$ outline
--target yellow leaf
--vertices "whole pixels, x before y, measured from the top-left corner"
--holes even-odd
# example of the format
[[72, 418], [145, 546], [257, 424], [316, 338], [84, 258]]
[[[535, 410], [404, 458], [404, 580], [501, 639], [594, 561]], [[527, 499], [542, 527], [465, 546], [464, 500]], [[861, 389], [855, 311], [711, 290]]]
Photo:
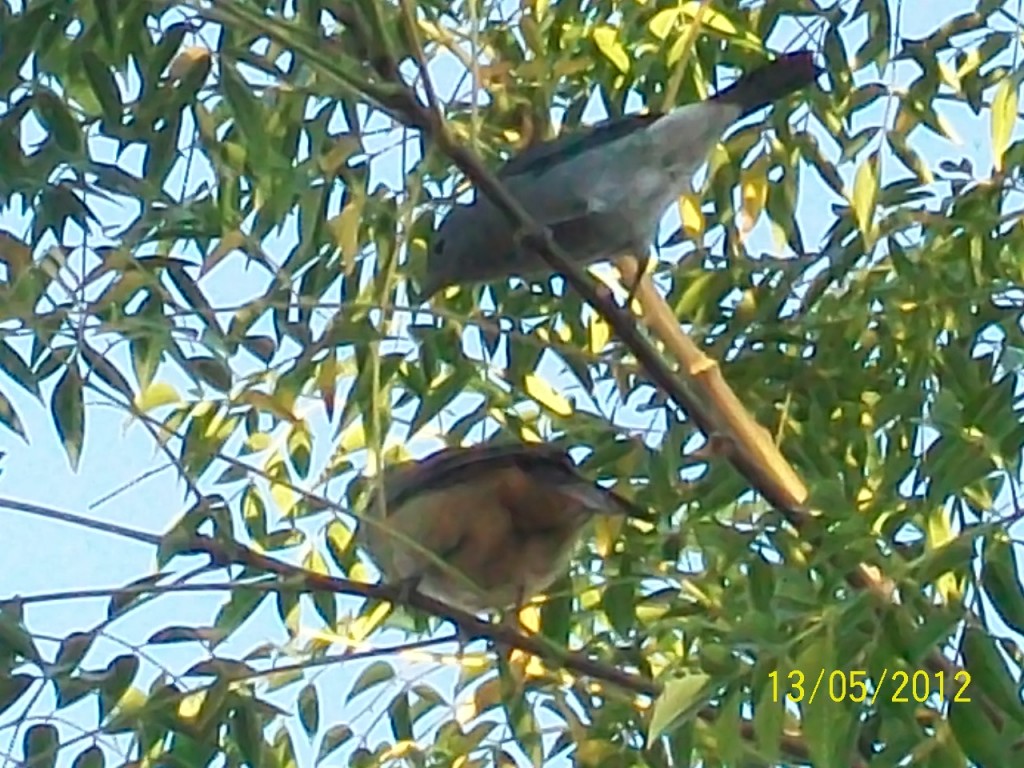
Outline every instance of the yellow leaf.
[[962, 93], [962, 84], [959, 76], [956, 70], [948, 64], [939, 61], [939, 72], [941, 80], [951, 87], [956, 93]]
[[746, 218], [741, 228], [744, 232], [752, 229], [763, 212], [767, 198], [768, 182], [763, 163], [755, 163], [752, 167], [741, 172], [740, 179], [741, 183], [742, 211]]
[[[956, 537], [950, 525], [949, 516], [942, 506], [931, 509], [926, 524], [926, 539], [929, 551], [937, 550], [953, 541]], [[960, 599], [961, 593], [956, 576], [951, 571], [946, 571], [935, 579], [935, 587], [947, 602], [952, 602]]]
[[463, 724], [469, 720], [474, 719], [482, 713], [502, 703], [504, 699], [503, 690], [503, 680], [496, 676], [485, 681], [475, 689], [472, 701], [464, 703], [458, 710], [457, 719]]
[[872, 154], [858, 169], [854, 181], [852, 202], [855, 217], [859, 228], [863, 234], [866, 240], [870, 245], [878, 188], [878, 183], [875, 167], [876, 155]]
[[692, 19], [696, 19], [700, 17], [703, 25], [709, 28], [714, 29], [726, 35], [734, 36], [738, 35], [738, 31], [731, 21], [713, 9], [707, 8], [701, 14], [701, 7], [708, 3], [691, 0], [680, 7], [680, 12]]
[[655, 701], [648, 728], [648, 743], [656, 741], [668, 728], [678, 722], [681, 716], [702, 701], [711, 678], [705, 673], [692, 673], [666, 682], [662, 692]]
[[366, 435], [361, 421], [356, 421], [348, 426], [343, 433], [339, 442], [339, 447], [342, 452], [349, 453], [362, 449], [366, 446]]
[[289, 408], [284, 398], [272, 396], [256, 390], [250, 390], [240, 394], [237, 400], [248, 404], [256, 410], [270, 413], [291, 423], [298, 421], [294, 414]]
[[603, 25], [596, 28], [591, 35], [599, 51], [623, 74], [628, 73], [630, 68], [630, 59], [625, 49], [618, 39], [618, 31], [613, 27]]
[[927, 519], [927, 540], [930, 549], [937, 549], [953, 541], [956, 537], [951, 528], [948, 515], [942, 507], [937, 507], [932, 510]]
[[679, 210], [683, 232], [692, 239], [697, 239], [703, 235], [705, 228], [705, 220], [700, 207], [700, 201], [696, 194], [686, 193], [679, 198]]
[[166, 382], [153, 382], [135, 397], [135, 404], [138, 409], [145, 413], [161, 406], [180, 402], [180, 397], [175, 388]]
[[648, 23], [648, 28], [653, 35], [660, 40], [664, 40], [673, 28], [680, 15], [680, 9], [677, 7], [662, 10], [655, 14]]
[[538, 605], [524, 605], [519, 612], [519, 620], [523, 628], [533, 633], [539, 632], [540, 628], [540, 611]]
[[995, 167], [997, 171], [1003, 171], [1003, 157], [1009, 145], [1012, 132], [1017, 119], [1018, 97], [1018, 83], [1012, 78], [1006, 78], [998, 84], [991, 108], [991, 125], [992, 149]]
[[976, 48], [969, 51], [965, 54], [961, 65], [957, 72], [958, 77], [961, 78], [977, 69], [982, 62], [981, 51]]
[[758, 48], [763, 48], [762, 41], [758, 36], [749, 30], [742, 32], [724, 15], [708, 6], [707, 0], [700, 2], [696, 0], [691, 0], [680, 7], [680, 12], [691, 19], [700, 21], [702, 27], [714, 30], [725, 36], [743, 40]]
[[615, 545], [621, 533], [622, 528], [625, 523], [624, 518], [617, 516], [601, 516], [597, 518], [595, 529], [595, 542], [598, 553], [602, 558], [608, 558], [614, 551]]
[[[346, 575], [350, 579], [362, 583], [377, 583], [378, 577], [371, 577], [365, 564], [361, 562], [355, 562], [349, 569]], [[390, 603], [383, 603], [379, 605], [389, 609]], [[376, 609], [370, 616], [376, 615]]]
[[186, 721], [197, 717], [207, 696], [207, 691], [198, 691], [187, 695], [180, 700], [177, 715]]
[[350, 273], [359, 251], [359, 233], [364, 201], [360, 195], [352, 195], [340, 214], [330, 219], [329, 226], [334, 238], [341, 250], [346, 274]]
[[322, 556], [314, 549], [309, 551], [303, 559], [303, 567], [315, 573], [323, 575], [328, 574], [329, 570], [326, 562]]
[[321, 170], [328, 175], [334, 175], [354, 153], [361, 151], [362, 145], [361, 139], [352, 134], [343, 134], [332, 139], [330, 150], [318, 158], [318, 164]]
[[524, 442], [533, 443], [540, 443], [545, 442], [542, 436], [528, 425], [524, 425], [521, 429], [520, 436]]
[[381, 758], [381, 763], [391, 763], [392, 761], [399, 760], [410, 755], [416, 755], [420, 753], [420, 749], [416, 742], [409, 740], [402, 740], [396, 742], [385, 751]]
[[611, 335], [610, 327], [601, 315], [593, 314], [588, 321], [588, 345], [589, 351], [593, 354], [598, 354], [604, 350], [610, 339]]
[[253, 452], [259, 452], [268, 448], [272, 442], [272, 436], [264, 432], [252, 433], [245, 441], [245, 445], [247, 449]]
[[271, 479], [270, 490], [270, 496], [280, 511], [282, 515], [287, 516], [292, 513], [298, 500], [298, 495], [289, 482], [288, 473], [281, 455], [275, 451], [270, 457], [266, 463], [264, 470]]
[[530, 397], [549, 410], [561, 416], [570, 416], [573, 412], [573, 408], [567, 399], [555, 391], [547, 381], [535, 373], [529, 373], [525, 378], [524, 383], [526, 392]]

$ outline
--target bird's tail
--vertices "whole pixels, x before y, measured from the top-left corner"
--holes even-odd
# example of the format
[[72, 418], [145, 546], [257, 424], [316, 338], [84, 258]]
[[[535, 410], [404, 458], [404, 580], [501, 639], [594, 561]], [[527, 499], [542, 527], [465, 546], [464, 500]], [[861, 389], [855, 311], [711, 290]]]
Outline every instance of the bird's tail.
[[712, 101], [736, 105], [741, 109], [741, 116], [751, 113], [811, 84], [821, 72], [815, 65], [813, 52], [807, 51], [785, 54], [768, 64], [740, 77], [737, 81], [720, 91], [713, 97]]

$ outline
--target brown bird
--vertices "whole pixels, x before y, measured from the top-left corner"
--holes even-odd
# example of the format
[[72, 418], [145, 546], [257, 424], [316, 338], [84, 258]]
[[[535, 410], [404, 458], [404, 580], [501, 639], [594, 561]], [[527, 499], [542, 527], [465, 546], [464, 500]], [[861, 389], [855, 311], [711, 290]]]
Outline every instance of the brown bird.
[[547, 589], [565, 570], [579, 535], [593, 514], [621, 514], [643, 517], [643, 510], [582, 476], [564, 450], [541, 444], [490, 444], [470, 447], [445, 448], [423, 460], [385, 468], [369, 519], [361, 520], [358, 536], [388, 582], [405, 584], [423, 594], [469, 612], [520, 606], [529, 598]]

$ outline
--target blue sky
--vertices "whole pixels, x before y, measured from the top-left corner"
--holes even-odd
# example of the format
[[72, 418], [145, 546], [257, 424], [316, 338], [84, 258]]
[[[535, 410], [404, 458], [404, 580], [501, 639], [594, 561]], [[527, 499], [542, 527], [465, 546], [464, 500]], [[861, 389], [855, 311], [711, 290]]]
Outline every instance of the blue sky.
[[[46, 406], [26, 395], [0, 373], [0, 388], [14, 403], [30, 437], [27, 445], [9, 432], [1, 430], [0, 496], [31, 502], [159, 534], [184, 510], [184, 489], [171, 468], [147, 477], [152, 468], [166, 464], [144, 429], [92, 395], [87, 395], [86, 440], [78, 472], [70, 469]], [[113, 588], [149, 573], [154, 566], [154, 550], [149, 546], [0, 508], [5, 560], [0, 576], [0, 598], [93, 587]], [[211, 622], [224, 597], [217, 594], [188, 594], [163, 598], [117, 622], [90, 655], [91, 666], [99, 666], [105, 658], [140, 647], [154, 630], [167, 624], [201, 625]], [[942, 109], [963, 139], [959, 148], [919, 130], [913, 143], [935, 168], [941, 159], [971, 158], [980, 175], [991, 166], [988, 119], [956, 107]], [[27, 609], [29, 627], [40, 637], [59, 639], [70, 631], [90, 628], [106, 613], [106, 599], [79, 599], [35, 604]], [[373, 719], [375, 710], [363, 711], [376, 694], [367, 694], [348, 707], [342, 699], [364, 663], [355, 662], [315, 672], [322, 703], [321, 723], [331, 724], [363, 712], [353, 726], [358, 731]], [[959, 0], [910, 0], [902, 5], [902, 33], [907, 39], [923, 36], [953, 15], [973, 5]], [[260, 643], [286, 643], [287, 639], [269, 600], [218, 655], [244, 652]], [[253, 273], [234, 268], [215, 271], [204, 285], [216, 306], [263, 290]], [[811, 203], [821, 190], [802, 188], [800, 220], [810, 247], [827, 226]], [[407, 675], [421, 676], [442, 691], [450, 690], [455, 670], [450, 664], [402, 664]], [[155, 648], [150, 656], [177, 673], [198, 660], [193, 645]], [[65, 740], [73, 734], [75, 725], [91, 727], [95, 713], [91, 705], [78, 704], [60, 713], [67, 721], [60, 729]], [[312, 466], [321, 466], [332, 449], [330, 432], [320, 417]], [[380, 182], [395, 186], [401, 183], [397, 153], [377, 164]], [[0, 228], [19, 234], [26, 232], [26, 219], [10, 211], [0, 211]], [[7, 721], [0, 721], [0, 758], [17, 753]], [[436, 71], [442, 93], [449, 93], [455, 68], [443, 63]], [[109, 205], [100, 205], [101, 213], [112, 222], [126, 214]], [[292, 686], [275, 697], [289, 707], [298, 689]], [[900, 65], [894, 77], [898, 83], [913, 74], [913, 65]], [[342, 599], [339, 613], [358, 611], [359, 601]], [[157, 667], [147, 660], [140, 683], [155, 677]], [[760, 233], [758, 242], [766, 251], [774, 248], [766, 231]], [[861, 121], [880, 121], [880, 111], [866, 110]], [[45, 695], [34, 710], [42, 715], [51, 711]], [[865, 30], [854, 28], [847, 31], [851, 41], [862, 39]], [[294, 721], [292, 730], [297, 746], [306, 742]], [[787, 42], [784, 29], [773, 43], [782, 48]], [[673, 214], [668, 215], [664, 232], [674, 229]], [[380, 645], [400, 639], [392, 634], [380, 639]], [[141, 158], [129, 155], [121, 161], [131, 165]], [[300, 746], [305, 765], [310, 750]], [[111, 151], [98, 142], [97, 151]]]

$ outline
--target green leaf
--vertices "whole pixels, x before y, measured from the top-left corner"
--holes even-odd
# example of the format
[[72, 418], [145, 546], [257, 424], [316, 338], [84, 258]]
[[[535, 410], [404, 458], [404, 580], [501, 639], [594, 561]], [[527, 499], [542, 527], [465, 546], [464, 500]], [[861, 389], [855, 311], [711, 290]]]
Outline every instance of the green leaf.
[[953, 735], [966, 756], [978, 766], [1009, 766], [1014, 764], [1008, 746], [987, 716], [983, 708], [976, 703], [960, 703], [955, 700], [949, 706], [949, 721]]
[[0, 712], [4, 712], [15, 703], [32, 684], [35, 680], [34, 676], [23, 673], [17, 673], [12, 675], [0, 675]]
[[312, 445], [312, 438], [307, 425], [303, 422], [299, 422], [290, 429], [287, 441], [288, 454], [294, 468], [299, 477], [304, 479], [308, 476], [310, 468]]
[[0, 392], [0, 422], [18, 435], [23, 439], [27, 440], [27, 436], [22, 422], [18, 414], [13, 405], [3, 392]]
[[105, 64], [94, 51], [87, 50], [82, 53], [82, 63], [85, 74], [107, 120], [116, 125], [121, 123], [123, 106], [119, 89], [110, 67]]
[[25, 768], [51, 768], [56, 765], [56, 761], [59, 749], [59, 735], [56, 727], [49, 724], [35, 724], [26, 729], [23, 739], [23, 747], [25, 755]]
[[88, 747], [76, 756], [72, 764], [71, 768], [103, 768], [105, 765], [105, 757], [103, 751], [95, 745]]
[[40, 119], [47, 131], [51, 133], [58, 146], [69, 154], [78, 156], [82, 151], [83, 145], [82, 133], [79, 125], [62, 99], [48, 89], [39, 89], [35, 95], [35, 104], [38, 110]]
[[22, 358], [9, 344], [6, 340], [0, 338], [0, 370], [10, 377], [24, 389], [39, 398], [39, 386], [35, 374]]
[[980, 696], [998, 706], [1001, 717], [1008, 716], [1016, 722], [1018, 731], [1024, 724], [1024, 705], [1021, 701], [1019, 687], [1013, 680], [1006, 663], [993, 638], [981, 629], [970, 627], [964, 631], [963, 645], [964, 665], [968, 677], [964, 677], [964, 673], [958, 673], [952, 683], [947, 683], [950, 687], [948, 698], [970, 699], [977, 707]]
[[230, 733], [238, 745], [246, 763], [253, 766], [262, 765], [266, 762], [263, 758], [265, 747], [262, 730], [263, 726], [254, 705], [250, 705], [236, 707], [230, 716]]
[[91, 647], [97, 636], [95, 632], [73, 632], [62, 639], [54, 664], [55, 668], [65, 671], [72, 671], [77, 667]]
[[398, 741], [411, 741], [413, 737], [413, 730], [409, 702], [409, 696], [407, 692], [403, 691], [392, 699], [388, 706], [388, 714], [394, 736]]
[[313, 737], [319, 728], [319, 702], [316, 687], [311, 682], [303, 687], [298, 696], [298, 709], [299, 719], [308, 736]]
[[225, 61], [221, 68], [221, 83], [228, 102], [233, 110], [235, 127], [244, 138], [252, 150], [265, 150], [269, 148], [264, 128], [265, 124], [264, 110], [257, 100], [253, 98], [252, 88], [242, 77], [233, 65]]
[[100, 709], [104, 716], [109, 715], [121, 700], [130, 687], [139, 669], [140, 661], [136, 655], [128, 654], [122, 654], [111, 660], [104, 673], [104, 680], [100, 696]]
[[199, 357], [185, 358], [182, 362], [189, 371], [199, 379], [220, 391], [227, 391], [231, 389], [233, 378], [232, 372], [229, 366], [218, 357]]
[[339, 724], [330, 727], [324, 734], [319, 747], [317, 762], [322, 762], [324, 758], [347, 742], [353, 737], [354, 733], [351, 727], [345, 724]]
[[83, 343], [78, 348], [82, 355], [89, 365], [92, 372], [96, 373], [103, 381], [130, 401], [133, 396], [132, 388], [121, 372], [108, 360], [106, 356], [100, 354], [87, 344]]
[[[766, 675], [763, 679], [761, 694], [756, 700], [753, 717], [753, 725], [756, 743], [761, 757], [772, 763], [777, 762], [781, 753], [780, 748], [785, 719], [785, 707], [784, 694], [775, 689]], [[778, 676], [784, 679], [783, 675]], [[777, 670], [772, 669], [768, 672]]]
[[997, 538], [987, 542], [984, 551], [982, 573], [982, 584], [1003, 620], [1018, 633], [1024, 632], [1024, 597], [1021, 577], [1014, 552], [1008, 541], [1002, 538]]
[[648, 744], [651, 744], [663, 735], [667, 735], [669, 731], [693, 717], [710, 699], [713, 692], [710, 675], [700, 673], [694, 673], [670, 680], [665, 686], [663, 691], [654, 704], [648, 728]]
[[82, 381], [75, 362], [71, 360], [65, 368], [63, 374], [55, 386], [51, 406], [51, 410], [57, 430], [73, 470], [77, 470], [84, 441], [85, 418]]
[[350, 702], [353, 698], [371, 688], [394, 679], [395, 671], [391, 665], [382, 661], [375, 661], [365, 668], [356, 679], [346, 697], [346, 701]]
[[237, 630], [248, 617], [252, 615], [262, 601], [268, 597], [268, 593], [262, 590], [256, 590], [240, 588], [233, 590], [227, 601], [221, 608], [214, 622], [216, 627], [229, 633]]

